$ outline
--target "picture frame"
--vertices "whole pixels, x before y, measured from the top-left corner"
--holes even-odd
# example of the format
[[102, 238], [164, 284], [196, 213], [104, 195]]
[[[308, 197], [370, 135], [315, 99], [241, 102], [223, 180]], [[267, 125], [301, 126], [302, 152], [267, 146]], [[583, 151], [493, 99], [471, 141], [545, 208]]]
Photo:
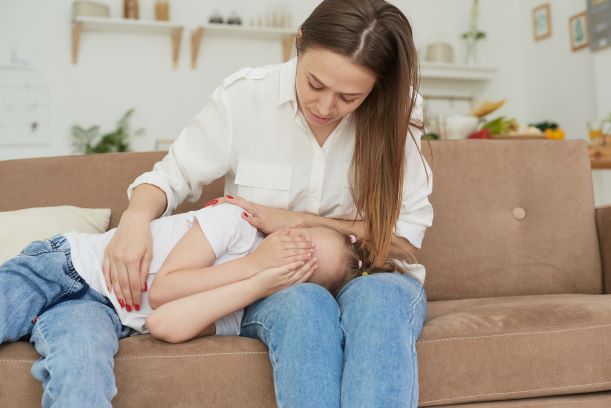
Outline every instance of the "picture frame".
[[546, 3], [536, 7], [532, 10], [533, 30], [533, 36], [535, 41], [539, 41], [544, 39], [550, 37], [552, 33], [551, 10], [551, 5], [548, 3]]
[[573, 52], [580, 50], [589, 46], [589, 34], [587, 12], [585, 11], [569, 18], [569, 30], [570, 42], [571, 48]]
[[591, 51], [598, 51], [606, 48], [611, 47], [611, 0], [587, 0], [587, 20], [589, 32], [589, 46]]

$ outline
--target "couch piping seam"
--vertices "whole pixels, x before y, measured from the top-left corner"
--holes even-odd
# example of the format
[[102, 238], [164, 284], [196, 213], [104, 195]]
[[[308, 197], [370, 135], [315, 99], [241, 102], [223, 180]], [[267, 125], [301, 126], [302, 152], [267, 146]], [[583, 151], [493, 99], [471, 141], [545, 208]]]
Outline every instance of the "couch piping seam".
[[[115, 361], [126, 360], [146, 359], [153, 358], [177, 358], [200, 357], [216, 356], [231, 355], [250, 355], [263, 354], [267, 355], [267, 352], [262, 351], [260, 352], [244, 352], [234, 353], [230, 352], [222, 353], [202, 353], [196, 354], [174, 355], [155, 355], [143, 356], [125, 357], [121, 357], [115, 358]], [[4, 359], [0, 359], [0, 363], [32, 363], [37, 360], [20, 360]]]
[[20, 360], [2, 359], [1, 361], [0, 359], [0, 363], [32, 363], [37, 360]]
[[523, 390], [498, 393], [493, 393], [473, 395], [465, 396], [457, 396], [448, 398], [433, 400], [425, 401], [421, 401], [422, 404], [427, 403], [435, 403], [460, 399], [496, 396], [513, 394], [531, 392], [553, 390], [563, 390], [580, 387], [600, 385], [611, 384], [611, 381], [601, 382], [575, 385], [560, 387], [553, 387], [534, 389]]
[[258, 352], [232, 352], [210, 353], [187, 354], [179, 355], [153, 355], [143, 356], [125, 357], [121, 357], [115, 358], [115, 361], [128, 360], [148, 359], [153, 358], [178, 358], [201, 357], [219, 356], [244, 355], [251, 355], [262, 354], [267, 355], [268, 353], [264, 351]]
[[588, 327], [574, 328], [545, 331], [523, 332], [508, 333], [478, 336], [460, 337], [443, 338], [435, 339], [430, 339], [422, 340], [418, 341], [418, 344], [437, 342], [445, 341], [462, 340], [471, 340], [485, 338], [527, 335], [543, 334], [558, 333], [574, 331], [598, 329], [611, 327], [611, 324], [606, 324], [604, 325], [592, 326]]

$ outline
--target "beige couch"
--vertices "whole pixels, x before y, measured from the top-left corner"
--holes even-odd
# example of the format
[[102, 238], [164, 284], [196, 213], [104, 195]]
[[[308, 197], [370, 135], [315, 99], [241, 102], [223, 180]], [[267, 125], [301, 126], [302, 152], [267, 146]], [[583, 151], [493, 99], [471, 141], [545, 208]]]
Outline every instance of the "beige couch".
[[[508, 407], [611, 407], [611, 295], [606, 295], [611, 289], [611, 207], [595, 209], [588, 156], [584, 142], [528, 141], [457, 141], [432, 143], [425, 151], [434, 170], [435, 225], [428, 232], [419, 258], [428, 268], [426, 287], [429, 300], [429, 317], [417, 346], [418, 351], [421, 406]], [[260, 341], [242, 338], [203, 338], [179, 345], [164, 344], [146, 335], [122, 340], [115, 367], [119, 392], [114, 402], [116, 407], [274, 407], [273, 379], [266, 348]], [[111, 207], [114, 227], [127, 203], [125, 190], [130, 181], [162, 157], [162, 153], [130, 153], [77, 157], [42, 158], [0, 162], [0, 211], [31, 207], [68, 204], [86, 207]], [[0, 407], [32, 407], [40, 405], [41, 387], [29, 374], [30, 364], [38, 356], [28, 342], [0, 345]], [[222, 194], [222, 185], [218, 182], [206, 190], [204, 200]]]

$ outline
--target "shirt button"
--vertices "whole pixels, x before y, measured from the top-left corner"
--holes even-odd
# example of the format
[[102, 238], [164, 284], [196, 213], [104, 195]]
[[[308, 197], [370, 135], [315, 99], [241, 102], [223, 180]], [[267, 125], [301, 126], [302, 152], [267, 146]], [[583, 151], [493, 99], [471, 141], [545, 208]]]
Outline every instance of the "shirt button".
[[526, 216], [526, 212], [524, 208], [520, 207], [516, 207], [513, 211], [513, 217], [518, 220], [523, 220]]
[[312, 195], [313, 198], [318, 199], [320, 196], [321, 195], [317, 192], [314, 192]]

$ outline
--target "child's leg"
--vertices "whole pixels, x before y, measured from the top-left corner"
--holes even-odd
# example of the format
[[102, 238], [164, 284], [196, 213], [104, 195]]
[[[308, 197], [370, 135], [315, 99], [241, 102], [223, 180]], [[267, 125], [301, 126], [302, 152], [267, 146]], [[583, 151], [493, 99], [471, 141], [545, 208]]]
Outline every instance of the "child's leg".
[[43, 383], [43, 393], [42, 406], [75, 407], [111, 407], [111, 401], [117, 392], [113, 370], [114, 362], [113, 358], [118, 349], [118, 340], [127, 334], [117, 315], [111, 307], [94, 300], [91, 291], [84, 298], [62, 302], [44, 312], [35, 324], [30, 340], [42, 357], [33, 364], [32, 371], [33, 376]]
[[9, 341], [15, 341], [32, 332], [33, 321], [41, 311], [59, 301], [79, 294], [86, 286], [73, 269], [68, 267], [67, 255], [64, 251], [66, 245], [65, 238], [61, 237], [47, 241], [35, 241], [23, 250], [20, 255], [8, 261], [0, 266], [0, 344]]

